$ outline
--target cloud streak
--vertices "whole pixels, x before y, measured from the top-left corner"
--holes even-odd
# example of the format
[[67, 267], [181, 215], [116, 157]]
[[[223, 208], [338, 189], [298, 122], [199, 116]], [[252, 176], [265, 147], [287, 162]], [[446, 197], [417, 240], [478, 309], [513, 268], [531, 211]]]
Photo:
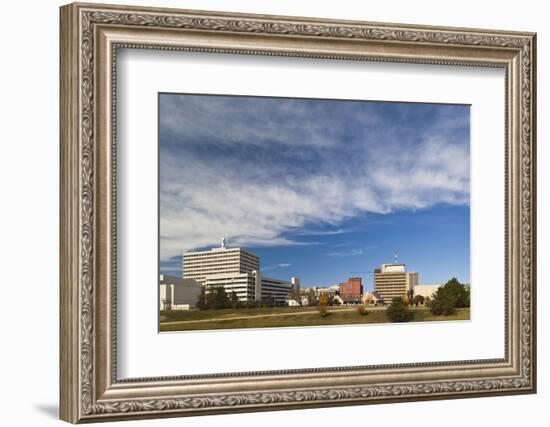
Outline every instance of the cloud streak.
[[265, 268], [261, 268], [261, 271], [266, 271], [275, 269], [280, 268], [286, 268], [292, 266], [292, 264], [290, 263], [280, 263], [275, 265], [266, 267]]
[[350, 257], [362, 255], [365, 253], [362, 249], [352, 249], [348, 251], [339, 251], [327, 253], [328, 256], [335, 257]]

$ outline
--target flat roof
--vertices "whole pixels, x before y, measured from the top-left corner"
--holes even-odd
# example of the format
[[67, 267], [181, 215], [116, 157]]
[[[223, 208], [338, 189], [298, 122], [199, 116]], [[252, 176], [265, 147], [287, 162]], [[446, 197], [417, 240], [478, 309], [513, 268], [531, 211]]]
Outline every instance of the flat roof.
[[183, 253], [183, 256], [191, 255], [210, 254], [218, 252], [232, 252], [241, 251], [253, 256], [257, 258], [259, 258], [258, 256], [248, 250], [244, 248], [227, 248], [218, 247], [214, 248], [209, 249], [211, 250], [201, 251], [195, 251], [187, 252]]

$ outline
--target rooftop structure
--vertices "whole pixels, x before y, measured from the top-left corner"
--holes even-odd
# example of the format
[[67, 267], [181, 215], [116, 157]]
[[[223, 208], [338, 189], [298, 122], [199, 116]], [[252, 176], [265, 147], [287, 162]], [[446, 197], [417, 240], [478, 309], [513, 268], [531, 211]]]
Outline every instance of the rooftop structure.
[[392, 273], [399, 272], [401, 273], [406, 271], [406, 265], [404, 264], [400, 264], [394, 263], [392, 264], [382, 264], [380, 270], [381, 273]]

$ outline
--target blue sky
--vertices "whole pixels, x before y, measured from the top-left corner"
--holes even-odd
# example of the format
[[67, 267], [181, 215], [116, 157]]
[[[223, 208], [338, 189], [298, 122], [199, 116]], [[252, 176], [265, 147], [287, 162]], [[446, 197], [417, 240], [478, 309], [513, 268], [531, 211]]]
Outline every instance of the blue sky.
[[409, 271], [419, 271], [421, 283], [439, 283], [453, 276], [469, 283], [470, 210], [469, 205], [469, 106], [458, 105], [193, 95], [181, 94], [161, 94], [159, 100], [160, 116], [160, 273], [180, 274], [182, 252], [217, 246], [224, 235], [229, 246], [247, 247], [261, 257], [261, 267], [265, 275], [278, 278], [300, 277], [304, 286], [337, 284], [352, 275], [363, 276], [367, 289], [373, 285], [371, 271], [382, 263], [393, 262], [395, 250]]

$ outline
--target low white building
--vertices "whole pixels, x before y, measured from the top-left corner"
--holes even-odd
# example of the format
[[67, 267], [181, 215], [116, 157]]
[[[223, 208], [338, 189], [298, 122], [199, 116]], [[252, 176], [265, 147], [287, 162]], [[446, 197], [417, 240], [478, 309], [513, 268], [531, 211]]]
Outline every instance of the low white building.
[[269, 298], [273, 298], [275, 305], [285, 305], [289, 295], [299, 284], [299, 279], [293, 278], [292, 282], [262, 276], [260, 272], [256, 270], [251, 273], [225, 273], [210, 275], [206, 276], [204, 283], [206, 293], [209, 293], [214, 288], [222, 286], [229, 295], [234, 291], [240, 302], [253, 301], [259, 301]]
[[160, 310], [187, 310], [194, 307], [202, 291], [202, 285], [193, 279], [185, 279], [174, 276], [166, 275], [160, 275], [159, 286], [159, 306]]
[[425, 298], [428, 297], [431, 299], [433, 298], [433, 295], [441, 285], [439, 284], [421, 284], [423, 285], [418, 285], [414, 286], [413, 291], [415, 296], [419, 295]]
[[274, 302], [278, 305], [283, 305], [286, 300], [288, 296], [295, 288], [294, 284], [290, 282], [284, 280], [276, 279], [265, 277], [260, 275], [261, 279], [261, 299], [268, 298], [273, 298]]
[[297, 301], [294, 299], [290, 299], [287, 301], [287, 305], [290, 307], [299, 307], [301, 304]]
[[254, 299], [256, 283], [256, 278], [253, 274], [245, 273], [223, 273], [219, 274], [207, 275], [204, 284], [206, 292], [207, 294], [214, 288], [222, 286], [227, 294], [235, 293], [239, 301], [244, 302]]
[[337, 301], [340, 305], [344, 304], [344, 300], [338, 295], [334, 295], [333, 300], [333, 301]]

